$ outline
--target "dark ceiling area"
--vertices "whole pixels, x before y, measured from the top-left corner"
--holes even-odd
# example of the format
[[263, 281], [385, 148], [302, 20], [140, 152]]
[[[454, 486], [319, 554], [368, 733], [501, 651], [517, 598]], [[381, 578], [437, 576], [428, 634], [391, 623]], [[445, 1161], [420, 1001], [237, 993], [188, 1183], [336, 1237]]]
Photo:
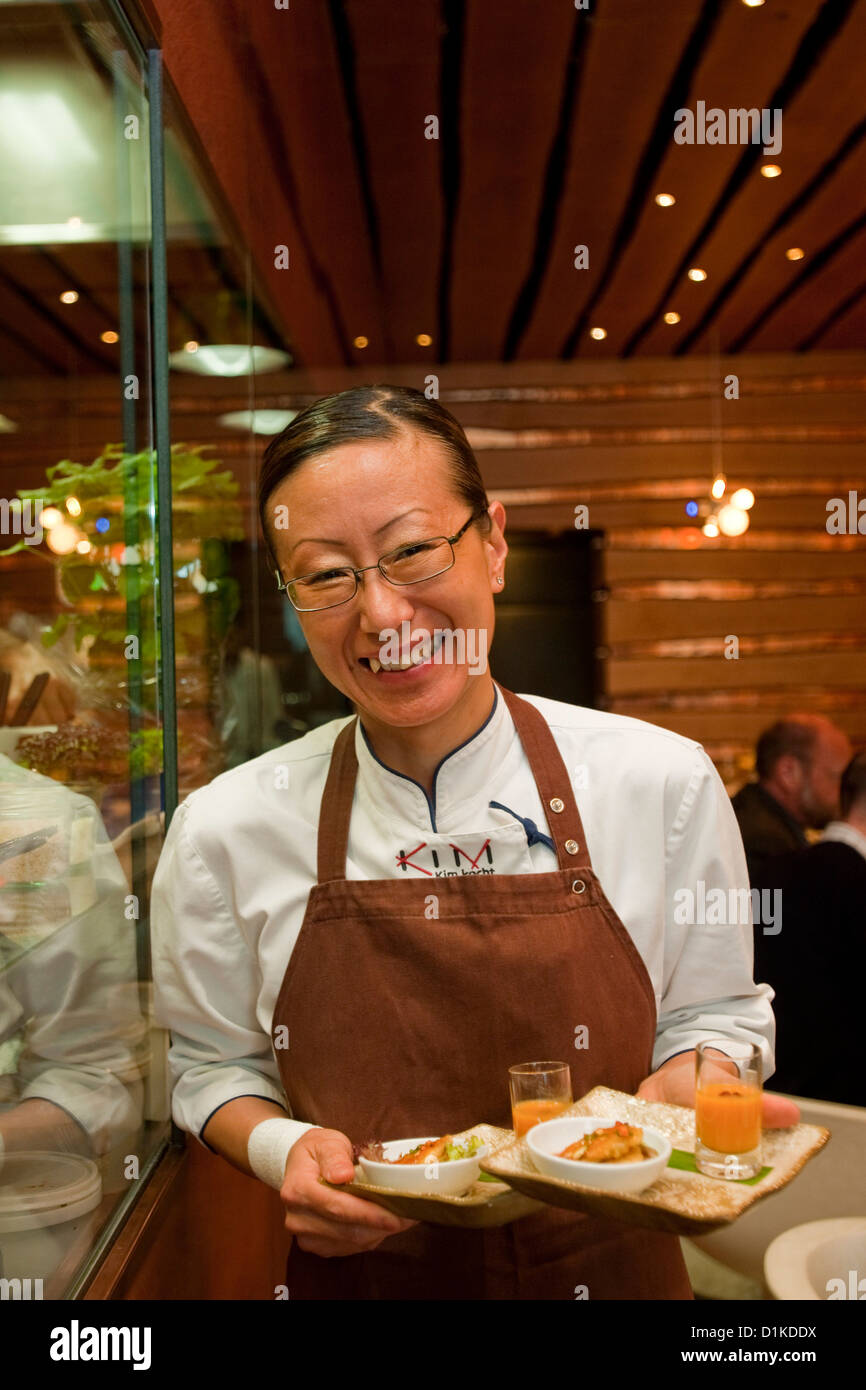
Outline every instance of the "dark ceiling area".
[[[226, 0], [217, 23], [212, 8], [189, 0], [181, 9], [162, 4], [166, 58], [237, 214], [266, 230], [256, 256], [299, 363], [554, 359], [860, 348], [866, 328], [866, 134], [862, 90], [866, 43], [866, 7], [861, 0], [802, 0], [753, 6], [738, 0], [592, 0], [590, 10], [535, 0], [423, 0], [407, 6], [388, 0], [293, 0], [290, 11]], [[676, 110], [706, 108], [782, 110], [781, 149], [767, 156], [761, 144], [677, 144]], [[247, 110], [221, 129], [221, 145], [234, 136], [255, 163], [247, 180], [231, 179], [232, 152], [213, 145], [200, 75], [211, 70], [223, 100], [235, 66], [241, 70]], [[279, 240], [292, 245], [293, 272], [275, 275], [263, 249]], [[589, 268], [575, 269], [575, 246], [587, 246]], [[438, 139], [429, 139], [431, 115], [438, 119]], [[782, 169], [776, 178], [761, 174], [769, 163]], [[673, 195], [675, 203], [659, 207], [657, 194]]]

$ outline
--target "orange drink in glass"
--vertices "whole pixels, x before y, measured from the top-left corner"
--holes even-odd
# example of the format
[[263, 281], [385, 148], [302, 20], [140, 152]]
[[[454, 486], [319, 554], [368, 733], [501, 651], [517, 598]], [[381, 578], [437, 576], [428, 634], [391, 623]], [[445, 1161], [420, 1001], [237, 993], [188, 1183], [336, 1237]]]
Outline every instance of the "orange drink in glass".
[[[749, 1178], [761, 1170], [761, 1103], [762, 1097], [761, 1054], [756, 1044], [718, 1039], [699, 1044], [696, 1050], [696, 1079], [695, 1112], [696, 1140], [695, 1157], [698, 1170], [710, 1176], [732, 1179]], [[726, 1053], [727, 1062], [734, 1062], [736, 1072], [721, 1058], [713, 1055], [713, 1051]]]
[[513, 1128], [516, 1136], [520, 1137], [536, 1124], [555, 1118], [573, 1103], [570, 1070], [569, 1064], [547, 1061], [519, 1064], [509, 1068], [509, 1083]]

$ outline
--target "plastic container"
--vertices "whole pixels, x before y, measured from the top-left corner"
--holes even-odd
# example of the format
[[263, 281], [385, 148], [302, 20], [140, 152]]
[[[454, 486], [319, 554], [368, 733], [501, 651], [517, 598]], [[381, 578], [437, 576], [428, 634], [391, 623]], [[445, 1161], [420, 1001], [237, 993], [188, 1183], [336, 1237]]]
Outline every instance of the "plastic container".
[[45, 1151], [5, 1152], [0, 1170], [0, 1276], [7, 1278], [49, 1278], [70, 1250], [89, 1215], [102, 1200], [102, 1182], [97, 1163], [83, 1156]]

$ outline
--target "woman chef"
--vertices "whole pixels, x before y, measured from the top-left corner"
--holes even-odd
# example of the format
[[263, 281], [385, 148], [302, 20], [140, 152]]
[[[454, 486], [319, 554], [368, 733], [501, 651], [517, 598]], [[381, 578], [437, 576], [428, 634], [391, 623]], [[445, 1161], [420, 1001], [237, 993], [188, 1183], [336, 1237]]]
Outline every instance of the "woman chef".
[[[748, 885], [736, 819], [719, 778], [699, 744], [641, 721], [507, 691], [496, 685], [482, 656], [493, 637], [495, 596], [504, 589], [504, 507], [489, 502], [466, 435], [447, 410], [413, 389], [366, 386], [329, 396], [300, 414], [266, 449], [258, 488], [261, 519], [279, 578], [296, 610], [315, 663], [358, 711], [217, 777], [181, 803], [171, 823], [153, 885], [154, 968], [161, 1019], [171, 1030], [175, 1121], [238, 1167], [279, 1189], [293, 1239], [286, 1281], [291, 1299], [572, 1299], [581, 1284], [592, 1299], [686, 1299], [691, 1291], [676, 1237], [552, 1208], [492, 1231], [455, 1229], [399, 1219], [378, 1206], [325, 1185], [352, 1181], [352, 1143], [459, 1131], [481, 1121], [510, 1128], [507, 1068], [532, 1059], [570, 1059], [576, 1098], [598, 1085], [685, 1105], [693, 1104], [694, 1046], [708, 1037], [755, 1040], [771, 1073], [774, 1032], [770, 987], [752, 983], [751, 925], [680, 925], [676, 890]], [[786, 1125], [799, 1118], [793, 1103], [765, 1094], [765, 1124]]]

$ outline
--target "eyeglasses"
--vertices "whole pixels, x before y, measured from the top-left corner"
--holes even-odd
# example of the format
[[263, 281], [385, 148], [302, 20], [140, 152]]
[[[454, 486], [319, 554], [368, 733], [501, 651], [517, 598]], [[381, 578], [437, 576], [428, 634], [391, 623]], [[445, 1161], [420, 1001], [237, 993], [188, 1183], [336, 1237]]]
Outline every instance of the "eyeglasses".
[[360, 578], [367, 570], [378, 569], [383, 578], [395, 586], [407, 586], [428, 580], [450, 569], [455, 563], [454, 547], [475, 520], [486, 513], [484, 508], [475, 511], [461, 528], [451, 537], [439, 536], [402, 546], [380, 557], [376, 564], [358, 569], [349, 566], [327, 569], [284, 581], [278, 576], [277, 589], [286, 592], [294, 608], [301, 612], [319, 611], [349, 602], [356, 594]]

